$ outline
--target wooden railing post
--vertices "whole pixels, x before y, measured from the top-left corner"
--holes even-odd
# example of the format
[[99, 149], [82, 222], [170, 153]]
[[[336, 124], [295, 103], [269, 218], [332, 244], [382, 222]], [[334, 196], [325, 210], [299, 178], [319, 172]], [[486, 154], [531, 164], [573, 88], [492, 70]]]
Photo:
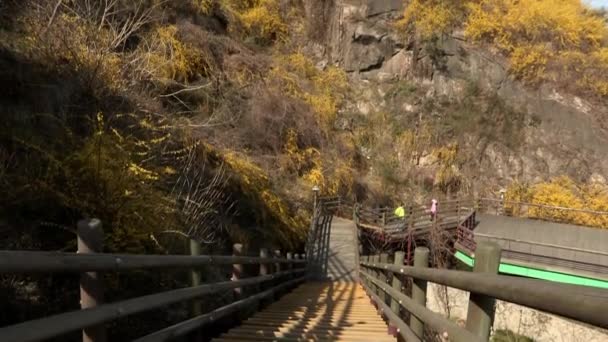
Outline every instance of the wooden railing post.
[[386, 215], [386, 211], [383, 211], [382, 214], [382, 225], [383, 229], [385, 227], [387, 222], [386, 222], [387, 220]]
[[[233, 264], [232, 281], [237, 281], [241, 279], [243, 274], [243, 264]], [[233, 245], [233, 255], [238, 257], [243, 255], [243, 245], [238, 243]], [[243, 298], [243, 288], [235, 288], [234, 293], [235, 301], [239, 300]]]
[[413, 228], [414, 223], [413, 210], [413, 206], [411, 205], [409, 206], [408, 223], [408, 230], [412, 230]]
[[[231, 281], [237, 281], [246, 278], [245, 270], [242, 264], [232, 264], [232, 274]], [[257, 309], [257, 302], [250, 307], [244, 310], [240, 310], [233, 315], [236, 323], [243, 320], [249, 316], [254, 312], [256, 312], [251, 309]], [[251, 292], [239, 287], [233, 290], [234, 297], [234, 301], [239, 301], [247, 296], [247, 292]], [[245, 255], [245, 252], [243, 244], [237, 243], [233, 245], [233, 256], [239, 257]]]
[[[419, 279], [414, 279], [412, 283], [412, 299], [418, 304], [426, 307], [427, 282]], [[414, 261], [413, 266], [420, 268], [428, 268], [429, 256], [430, 252], [428, 248], [424, 247], [419, 247], [414, 250]], [[424, 327], [423, 322], [413, 315], [410, 315], [410, 326], [413, 332], [421, 339], [423, 339]]]
[[[495, 308], [495, 299], [493, 298], [471, 292], [469, 300], [466, 325], [466, 329], [478, 336], [484, 340], [488, 340], [490, 335], [490, 329], [493, 323]], [[484, 242], [478, 244], [475, 251], [475, 258], [473, 272], [494, 274], [498, 274], [501, 254], [501, 250], [500, 246], [494, 243]]]
[[[200, 270], [196, 269], [191, 269], [190, 274], [190, 286], [195, 287], [201, 285], [201, 274]], [[191, 306], [191, 315], [194, 317], [199, 316], [203, 314], [202, 305], [201, 301], [198, 299], [193, 299]], [[189, 250], [191, 256], [199, 256], [201, 251], [201, 246], [199, 242], [193, 239], [189, 239]], [[199, 330], [195, 332], [195, 338], [202, 338], [202, 332]]]
[[[264, 276], [269, 274], [270, 272], [269, 268], [269, 264], [265, 263], [266, 262], [261, 262], [259, 265], [259, 276]], [[262, 258], [267, 258], [269, 257], [267, 248], [261, 248], [259, 252], [259, 257]], [[257, 291], [258, 293], [266, 290], [269, 286], [268, 286], [263, 283], [259, 283], [257, 286]], [[259, 301], [258, 308], [258, 309], [262, 307], [263, 307], [270, 302], [267, 298]]]
[[320, 189], [319, 187], [315, 185], [312, 189], [313, 193], [313, 216], [316, 211], [318, 204], [318, 196]]
[[[277, 273], [281, 272], [281, 264], [277, 261], [274, 265], [273, 269], [273, 273]], [[281, 251], [279, 250], [275, 250], [274, 253], [273, 257], [276, 259], [280, 259], [281, 257]], [[277, 276], [272, 283], [276, 286], [280, 284], [282, 280]], [[277, 291], [274, 296], [276, 300], [277, 299], [283, 294]]]
[[[104, 236], [102, 224], [99, 219], [86, 219], [78, 222], [77, 229], [77, 252], [82, 254], [97, 253], [103, 252], [103, 244]], [[95, 307], [103, 303], [104, 292], [103, 285], [103, 281], [101, 275], [96, 272], [87, 272], [81, 274], [80, 281], [80, 304], [82, 309]], [[83, 329], [82, 334], [82, 342], [106, 342], [106, 330], [105, 325], [101, 324]]]
[[[388, 284], [387, 276], [387, 272], [384, 270], [380, 270], [378, 279], [384, 284]], [[388, 254], [386, 253], [381, 253], [380, 258], [380, 263], [385, 264], [389, 263], [388, 262]], [[387, 297], [385, 292], [380, 289], [378, 294], [380, 298], [384, 303], [388, 304], [387, 301]]]
[[[394, 273], [393, 272], [392, 283], [392, 288], [400, 292], [402, 287], [402, 282], [400, 276]], [[399, 266], [404, 266], [404, 259], [405, 253], [401, 251], [397, 251], [394, 255], [394, 265]], [[400, 304], [395, 298], [391, 298], [391, 310], [400, 318]]]
[[[268, 264], [261, 262], [259, 266], [259, 275], [261, 276], [268, 275], [269, 273]], [[268, 258], [268, 250], [265, 248], [261, 248], [260, 251], [260, 255], [259, 253], [260, 258]]]
[[[373, 293], [377, 294], [380, 292], [379, 291], [378, 287], [374, 284], [370, 282], [370, 289], [371, 289]], [[376, 255], [373, 255], [372, 258], [371, 262], [375, 265], [375, 264], [379, 263], [380, 257], [377, 253]], [[375, 269], [370, 269], [370, 274], [375, 278], [379, 277], [378, 276], [378, 271]]]
[[[278, 262], [276, 262], [274, 266], [273, 274], [274, 273], [282, 272], [281, 271], [281, 264]], [[281, 251], [279, 250], [275, 250], [274, 253], [274, 258], [279, 259], [281, 258]]]
[[[361, 283], [369, 287], [368, 282], [366, 277], [359, 276], [359, 279]], [[365, 263], [369, 262], [370, 257], [368, 255], [365, 255], [361, 256], [361, 260], [364, 264]], [[363, 269], [366, 273], [369, 269], [366, 267], [359, 267], [359, 271], [360, 273]]]
[[[293, 261], [294, 257], [292, 252], [287, 252], [286, 254], [286, 258], [291, 261], [287, 265], [287, 269], [288, 271], [292, 271], [294, 268], [294, 266]], [[287, 277], [290, 279], [294, 278], [293, 274], [292, 276]]]

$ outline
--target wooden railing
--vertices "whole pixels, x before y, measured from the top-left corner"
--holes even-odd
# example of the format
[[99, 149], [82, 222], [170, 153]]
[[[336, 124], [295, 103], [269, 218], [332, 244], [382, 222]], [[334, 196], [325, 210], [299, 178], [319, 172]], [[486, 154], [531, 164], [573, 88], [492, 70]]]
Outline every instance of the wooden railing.
[[[527, 241], [488, 234], [478, 233], [473, 230], [474, 226], [468, 225], [460, 225], [457, 231], [457, 249], [463, 250], [469, 254], [474, 253], [476, 246], [476, 241], [493, 241], [500, 245], [503, 250], [502, 254], [505, 259], [516, 261], [529, 262], [558, 267], [565, 269], [585, 272], [589, 272], [593, 275], [608, 275], [608, 254], [601, 251], [595, 251], [533, 241]], [[515, 216], [524, 218], [539, 219], [550, 222], [571, 223], [566, 219], [559, 219], [560, 213], [578, 213], [588, 215], [592, 217], [605, 217], [608, 224], [608, 212], [589, 210], [520, 202], [505, 201], [494, 199], [483, 198], [476, 201], [478, 210], [493, 215]], [[534, 211], [530, 209], [539, 209], [545, 212]], [[515, 213], [511, 210], [515, 208]]]
[[[515, 239], [480, 233], [476, 233], [470, 232], [471, 235], [461, 240], [459, 235], [458, 243], [470, 253], [474, 252], [476, 244], [474, 238], [478, 241], [491, 241], [500, 245], [503, 250], [503, 258], [515, 261], [521, 261], [529, 263], [537, 263], [549, 266], [553, 266], [575, 271], [589, 272], [593, 275], [608, 275], [608, 253], [600, 251], [589, 250], [539, 242], [534, 242]], [[472, 241], [472, 243], [466, 241]]]
[[[196, 255], [199, 248], [191, 248], [195, 255], [143, 255], [94, 253], [101, 250], [103, 235], [99, 220], [80, 221], [78, 228], [78, 253], [41, 252], [35, 251], [0, 251], [0, 274], [33, 273], [80, 273], [81, 309], [0, 328], [0, 342], [13, 342], [40, 341], [83, 329], [83, 341], [100, 342], [106, 341], [105, 323], [127, 316], [180, 302], [194, 301], [201, 296], [229, 291], [235, 291], [235, 301], [207, 313], [200, 312], [200, 306], [193, 305], [193, 318], [140, 338], [135, 341], [163, 341], [199, 330], [202, 326], [233, 314], [262, 300], [268, 300], [305, 280], [306, 274], [304, 255], [291, 253], [283, 255], [278, 250], [271, 256], [266, 249], [261, 249], [258, 256], [241, 255], [242, 245], [234, 245], [234, 255]], [[171, 269], [175, 268], [190, 269], [192, 273], [192, 286], [111, 303], [102, 303], [102, 279], [97, 272], [119, 271], [149, 269]], [[207, 265], [233, 265], [232, 279], [208, 284], [200, 284], [200, 267]], [[245, 275], [243, 271], [244, 264], [259, 264], [258, 274]], [[242, 291], [242, 287], [255, 287], [258, 292]]]
[[[493, 320], [496, 299], [514, 303], [572, 319], [602, 328], [608, 328], [608, 317], [605, 312], [608, 307], [608, 291], [586, 287], [558, 284], [545, 281], [497, 275], [501, 254], [500, 246], [492, 243], [484, 243], [477, 246], [474, 272], [468, 272], [428, 268], [429, 250], [423, 246], [415, 249], [414, 266], [403, 265], [404, 252], [396, 252], [390, 263], [388, 254], [362, 256], [360, 264], [360, 278], [363, 286], [397, 333], [407, 341], [422, 341], [427, 339], [423, 336], [425, 325], [437, 333], [457, 342], [488, 341]], [[454, 322], [426, 308], [426, 295], [427, 281], [471, 292], [470, 297], [465, 328]], [[403, 293], [404, 277], [413, 278], [411, 294]], [[404, 320], [402, 309], [409, 314], [409, 321]]]
[[602, 228], [608, 228], [608, 212], [594, 210], [573, 208], [533, 203], [522, 202], [488, 198], [481, 198], [477, 201], [480, 211], [491, 214], [536, 219], [553, 222], [560, 223], [580, 224], [567, 215], [573, 213], [586, 216], [595, 219]]
[[404, 217], [398, 217], [393, 213], [394, 209], [383, 208], [379, 209], [372, 209], [356, 206], [355, 211], [356, 220], [361, 227], [371, 229], [375, 229], [380, 231], [385, 235], [389, 235], [397, 239], [406, 237], [413, 234], [414, 236], [427, 233], [431, 228], [450, 229], [455, 229], [461, 225], [472, 227], [475, 221], [475, 209], [472, 200], [450, 200], [439, 203], [435, 215], [431, 216], [430, 208], [422, 206], [409, 206]]

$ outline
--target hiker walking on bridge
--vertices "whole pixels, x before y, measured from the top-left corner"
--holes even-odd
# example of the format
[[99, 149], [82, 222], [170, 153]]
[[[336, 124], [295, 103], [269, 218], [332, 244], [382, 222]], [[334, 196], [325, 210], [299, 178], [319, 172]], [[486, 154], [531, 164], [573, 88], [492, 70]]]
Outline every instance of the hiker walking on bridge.
[[437, 210], [438, 202], [436, 199], [432, 199], [431, 204], [430, 211], [429, 209], [430, 215], [431, 222], [432, 221], [434, 221], [436, 216]]
[[405, 206], [406, 205], [402, 204], [401, 205], [397, 207], [394, 211], [394, 215], [399, 218], [401, 219], [405, 219], [406, 215]]

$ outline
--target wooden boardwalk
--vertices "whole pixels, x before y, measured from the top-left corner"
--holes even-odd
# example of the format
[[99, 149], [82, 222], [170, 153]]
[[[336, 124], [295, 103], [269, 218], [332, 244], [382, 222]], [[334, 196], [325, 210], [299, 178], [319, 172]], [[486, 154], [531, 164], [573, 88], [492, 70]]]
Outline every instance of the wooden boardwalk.
[[328, 264], [326, 277], [334, 281], [354, 281], [358, 278], [357, 275], [358, 270], [357, 266], [358, 262], [357, 257], [357, 228], [354, 222], [340, 218], [334, 217], [331, 224], [331, 230], [329, 238], [329, 251], [327, 259]]
[[251, 341], [338, 341], [361, 342], [381, 342], [396, 341], [395, 337], [388, 335], [386, 324], [378, 314], [364, 290], [359, 284], [352, 282], [309, 282], [296, 289], [268, 307], [247, 320], [240, 326], [233, 329], [212, 341], [220, 342]]

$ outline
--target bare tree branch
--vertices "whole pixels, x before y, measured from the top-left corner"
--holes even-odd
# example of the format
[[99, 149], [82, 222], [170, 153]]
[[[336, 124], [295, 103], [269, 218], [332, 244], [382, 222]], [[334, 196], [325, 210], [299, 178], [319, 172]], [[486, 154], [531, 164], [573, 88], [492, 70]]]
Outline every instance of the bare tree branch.
[[58, 10], [61, 5], [63, 1], [64, 0], [58, 0], [58, 1], [53, 10], [51, 16], [47, 25], [47, 32], [48, 30], [54, 21], [55, 18]]
[[213, 84], [210, 82], [208, 83], [203, 85], [192, 87], [186, 87], [175, 92], [168, 94], [164, 94], [158, 96], [160, 97], [172, 97], [184, 92], [194, 91], [209, 87], [209, 86]]
[[205, 244], [214, 243], [227, 228], [226, 219], [233, 210], [233, 204], [225, 192], [226, 179], [224, 168], [221, 167], [213, 172], [213, 176], [209, 179], [204, 165], [197, 164], [199, 160], [196, 148], [191, 148], [185, 161], [180, 174], [173, 188], [172, 193], [176, 200], [183, 225], [185, 229], [182, 234]]

